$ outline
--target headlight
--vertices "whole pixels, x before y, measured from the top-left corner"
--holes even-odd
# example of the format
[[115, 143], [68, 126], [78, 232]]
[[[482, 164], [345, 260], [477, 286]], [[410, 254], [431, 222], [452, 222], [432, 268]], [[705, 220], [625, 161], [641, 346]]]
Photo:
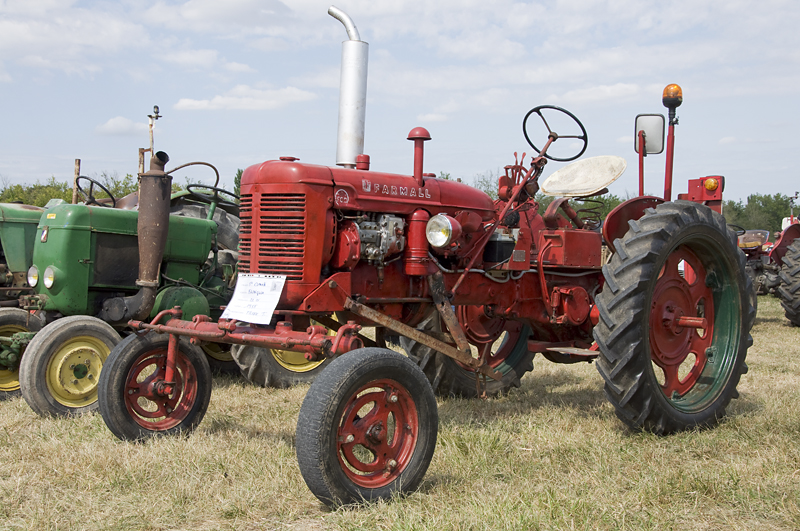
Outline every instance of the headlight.
[[30, 287], [34, 287], [38, 284], [39, 274], [38, 270], [35, 266], [31, 266], [27, 273], [27, 281]]
[[430, 245], [436, 248], [441, 248], [449, 245], [461, 235], [461, 226], [455, 219], [449, 216], [441, 214], [437, 214], [429, 219], [426, 228], [426, 237]]
[[50, 265], [44, 270], [43, 282], [44, 286], [49, 289], [53, 286], [55, 278], [55, 271]]

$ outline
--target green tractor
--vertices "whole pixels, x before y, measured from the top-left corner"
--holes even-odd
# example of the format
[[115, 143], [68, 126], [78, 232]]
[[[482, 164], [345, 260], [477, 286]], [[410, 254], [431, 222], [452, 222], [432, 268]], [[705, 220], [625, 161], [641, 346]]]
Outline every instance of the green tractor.
[[[160, 311], [179, 305], [183, 308], [182, 319], [190, 320], [196, 315], [219, 315], [233, 292], [239, 226], [237, 196], [215, 186], [189, 185], [186, 190], [172, 195], [165, 175], [185, 166], [166, 172], [163, 167], [170, 158], [160, 151], [151, 160], [151, 171], [140, 175], [140, 192], [116, 200], [98, 181], [79, 176], [77, 186], [84, 204], [59, 204], [40, 211], [36, 225], [26, 224], [26, 234], [6, 235], [6, 226], [0, 227], [4, 248], [9, 255], [7, 237], [18, 246], [30, 245], [26, 279], [27, 289], [15, 300], [7, 297], [0, 311], [0, 397], [20, 394], [38, 415], [64, 416], [84, 413], [96, 409], [98, 377], [105, 359], [118, 342], [130, 319], [154, 319]], [[212, 367], [219, 372], [238, 373], [238, 367], [229, 352], [210, 342], [203, 346]], [[139, 216], [168, 200], [169, 217], [144, 226]], [[94, 187], [102, 188], [108, 197], [100, 199], [94, 197]], [[146, 235], [142, 249], [138, 242], [138, 233]], [[21, 267], [9, 262], [8, 271]], [[85, 192], [80, 184], [89, 185]]]
[[[0, 203], [0, 307], [16, 306], [16, 301], [20, 295], [29, 290], [26, 280], [27, 271], [32, 264], [32, 260], [35, 235], [39, 221], [45, 208], [29, 205], [13, 203]], [[0, 389], [2, 389], [2, 380], [0, 380]]]
[[26, 340], [20, 336], [12, 341], [11, 336], [18, 333], [38, 331], [42, 325], [40, 320], [17, 308], [19, 296], [33, 292], [27, 284], [27, 273], [33, 262], [33, 250], [37, 228], [41, 217], [46, 208], [15, 203], [1, 203], [0, 209], [0, 400], [19, 394], [18, 361], [15, 357], [22, 347], [18, 342]]

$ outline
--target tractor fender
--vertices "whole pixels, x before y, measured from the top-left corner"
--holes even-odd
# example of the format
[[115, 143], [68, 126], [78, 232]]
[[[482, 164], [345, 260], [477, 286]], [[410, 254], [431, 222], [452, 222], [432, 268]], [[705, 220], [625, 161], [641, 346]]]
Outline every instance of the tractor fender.
[[792, 242], [800, 236], [800, 224], [791, 224], [781, 234], [780, 238], [776, 242], [769, 254], [769, 256], [773, 262], [780, 266], [782, 265], [782, 260], [787, 250], [788, 246], [792, 244]]
[[191, 320], [196, 315], [209, 315], [210, 311], [208, 300], [198, 289], [188, 286], [179, 286], [173, 285], [161, 289], [157, 294], [155, 303], [150, 313], [150, 319], [154, 318], [160, 311], [170, 309], [180, 305], [182, 311], [181, 320]]
[[627, 200], [616, 207], [610, 212], [603, 223], [602, 234], [606, 245], [615, 253], [614, 242], [615, 239], [623, 237], [628, 230], [628, 220], [637, 220], [644, 215], [644, 211], [648, 208], [654, 208], [658, 205], [665, 202], [664, 199], [653, 196], [642, 196]]

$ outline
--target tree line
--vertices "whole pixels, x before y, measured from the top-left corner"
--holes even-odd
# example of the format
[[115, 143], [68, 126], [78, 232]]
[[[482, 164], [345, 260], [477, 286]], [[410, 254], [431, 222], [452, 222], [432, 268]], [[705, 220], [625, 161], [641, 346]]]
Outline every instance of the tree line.
[[[727, 200], [723, 202], [723, 214], [729, 224], [746, 229], [767, 229], [773, 234], [781, 229], [782, 219], [791, 215], [794, 197], [778, 193], [773, 195], [765, 194], [750, 194], [745, 201]], [[24, 184], [9, 184], [4, 178], [0, 182], [0, 202], [6, 203], [13, 202], [38, 206], [43, 206], [52, 198], [59, 198], [71, 203], [72, 195], [72, 184], [68, 182], [61, 182], [52, 177], [44, 183]], [[108, 189], [117, 199], [138, 190], [137, 178], [130, 174], [120, 177], [115, 173], [102, 172], [96, 179]], [[500, 170], [476, 174], [469, 183], [496, 200]], [[614, 208], [629, 198], [608, 193], [595, 198], [600, 202], [596, 207], [598, 215], [602, 219]], [[553, 199], [540, 193], [536, 197], [542, 213]], [[234, 177], [234, 193], [239, 194], [242, 172], [239, 168]], [[173, 191], [179, 191], [191, 183], [187, 177], [185, 185], [173, 181]], [[592, 208], [591, 204], [583, 204], [577, 203], [575, 209]], [[441, 172], [438, 177], [445, 179], [453, 179], [449, 173]], [[95, 196], [101, 198], [107, 196], [100, 190], [95, 188]], [[793, 213], [800, 214], [800, 207]]]
[[792, 208], [794, 197], [778, 193], [773, 195], [765, 194], [750, 194], [745, 202], [728, 200], [723, 202], [723, 214], [728, 224], [747, 229], [762, 229], [769, 230], [772, 235], [781, 230], [781, 224], [784, 217], [789, 217], [792, 212], [796, 217], [800, 212], [800, 208]]
[[[5, 178], [0, 179], [0, 203], [18, 203], [43, 207], [51, 199], [61, 199], [68, 203], [72, 202], [73, 188], [71, 181], [59, 181], [52, 175], [45, 183], [38, 182], [31, 184], [9, 184]], [[117, 199], [138, 191], [138, 178], [130, 173], [121, 178], [117, 173], [101, 172], [99, 176], [91, 177], [104, 186]], [[186, 177], [183, 184], [173, 178], [172, 187], [173, 193], [183, 190], [188, 185], [193, 183]], [[95, 186], [92, 191], [93, 196], [98, 199], [109, 197], [101, 189]], [[89, 184], [85, 180], [81, 185], [85, 192], [89, 192]], [[83, 201], [79, 194], [78, 200]]]

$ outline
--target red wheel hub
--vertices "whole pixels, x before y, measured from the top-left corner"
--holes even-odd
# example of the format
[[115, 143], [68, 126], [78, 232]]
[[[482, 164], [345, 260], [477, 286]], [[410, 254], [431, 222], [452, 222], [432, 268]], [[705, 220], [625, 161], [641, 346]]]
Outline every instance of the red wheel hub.
[[[692, 388], [698, 380], [708, 360], [706, 351], [711, 345], [713, 334], [713, 292], [706, 284], [707, 272], [695, 254], [685, 246], [679, 246], [668, 258], [657, 281], [653, 295], [650, 314], [650, 334], [651, 358], [654, 364], [661, 368], [664, 374], [663, 392], [670, 398], [682, 396]], [[690, 366], [685, 362], [694, 353], [694, 363]]]
[[486, 315], [484, 306], [458, 306], [456, 310], [457, 318], [469, 341], [474, 344], [480, 344], [492, 342], [499, 338], [504, 329], [505, 320], [500, 318], [491, 318]]
[[405, 387], [390, 379], [380, 379], [366, 384], [357, 390], [346, 403], [338, 432], [337, 452], [342, 469], [349, 479], [361, 487], [376, 488], [387, 485], [394, 481], [405, 468], [410, 460], [417, 442], [419, 430], [419, 417], [414, 401]]
[[175, 382], [166, 382], [164, 378], [167, 356], [167, 348], [146, 353], [137, 358], [128, 375], [125, 388], [125, 406], [132, 419], [141, 426], [151, 431], [164, 431], [176, 426], [188, 415], [198, 396], [198, 383], [196, 371], [184, 354], [179, 351], [176, 354], [176, 369], [173, 374]]

